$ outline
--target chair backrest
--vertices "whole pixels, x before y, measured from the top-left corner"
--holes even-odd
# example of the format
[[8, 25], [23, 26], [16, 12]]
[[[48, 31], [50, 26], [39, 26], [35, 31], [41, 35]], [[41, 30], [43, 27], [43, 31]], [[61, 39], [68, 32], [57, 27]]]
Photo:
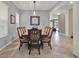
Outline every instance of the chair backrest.
[[51, 27], [48, 35], [49, 38], [51, 38], [53, 33], [53, 29]]
[[26, 28], [24, 27], [17, 27], [17, 30], [19, 38], [21, 38], [24, 33], [26, 32]]
[[49, 34], [50, 28], [51, 27], [47, 26], [44, 28], [44, 34], [45, 32], [47, 36]]
[[23, 33], [27, 32], [26, 31], [26, 27], [22, 27]]
[[32, 29], [28, 31], [29, 33], [29, 39], [32, 41], [36, 41], [40, 40], [41, 34], [41, 30], [36, 29]]
[[47, 26], [45, 26], [44, 31], [45, 34], [47, 31]]

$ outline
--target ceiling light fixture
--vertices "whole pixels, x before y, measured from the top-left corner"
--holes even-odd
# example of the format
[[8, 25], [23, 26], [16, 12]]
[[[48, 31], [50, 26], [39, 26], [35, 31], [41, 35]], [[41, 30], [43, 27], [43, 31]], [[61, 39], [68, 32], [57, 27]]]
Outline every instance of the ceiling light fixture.
[[33, 1], [34, 5], [33, 15], [35, 16], [36, 15], [36, 11], [35, 6], [36, 1]]
[[74, 2], [70, 1], [70, 5], [71, 4]]

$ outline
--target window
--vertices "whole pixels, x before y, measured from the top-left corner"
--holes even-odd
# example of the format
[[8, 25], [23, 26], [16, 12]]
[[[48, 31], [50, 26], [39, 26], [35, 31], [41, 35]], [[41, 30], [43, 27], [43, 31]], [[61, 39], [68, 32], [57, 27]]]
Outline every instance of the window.
[[49, 25], [51, 28], [54, 27], [53, 22], [53, 20], [49, 20]]
[[8, 6], [2, 2], [0, 2], [0, 38], [4, 37], [8, 35]]
[[19, 27], [19, 15], [20, 14], [16, 13], [16, 27]]

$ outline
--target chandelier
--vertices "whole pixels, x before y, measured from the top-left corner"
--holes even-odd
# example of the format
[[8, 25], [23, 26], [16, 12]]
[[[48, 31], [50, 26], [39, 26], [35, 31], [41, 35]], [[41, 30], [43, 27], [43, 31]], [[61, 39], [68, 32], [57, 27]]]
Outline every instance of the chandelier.
[[34, 5], [33, 15], [35, 16], [36, 15], [36, 11], [35, 7], [37, 7], [35, 5], [36, 1], [33, 1]]

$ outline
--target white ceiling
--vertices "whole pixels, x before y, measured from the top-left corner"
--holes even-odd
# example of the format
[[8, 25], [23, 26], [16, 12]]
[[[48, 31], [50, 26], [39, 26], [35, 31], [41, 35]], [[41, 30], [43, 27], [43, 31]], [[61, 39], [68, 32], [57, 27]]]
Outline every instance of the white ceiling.
[[[53, 8], [58, 2], [56, 1], [36, 1], [36, 10], [49, 10]], [[22, 10], [33, 10], [34, 8], [34, 6], [33, 1], [13, 1], [14, 5], [17, 5], [15, 6]]]
[[60, 14], [64, 12], [69, 9], [73, 8], [73, 5], [74, 1], [71, 5], [70, 1], [65, 1], [63, 2], [54, 8], [52, 11], [54, 14], [59, 14], [60, 12]]

